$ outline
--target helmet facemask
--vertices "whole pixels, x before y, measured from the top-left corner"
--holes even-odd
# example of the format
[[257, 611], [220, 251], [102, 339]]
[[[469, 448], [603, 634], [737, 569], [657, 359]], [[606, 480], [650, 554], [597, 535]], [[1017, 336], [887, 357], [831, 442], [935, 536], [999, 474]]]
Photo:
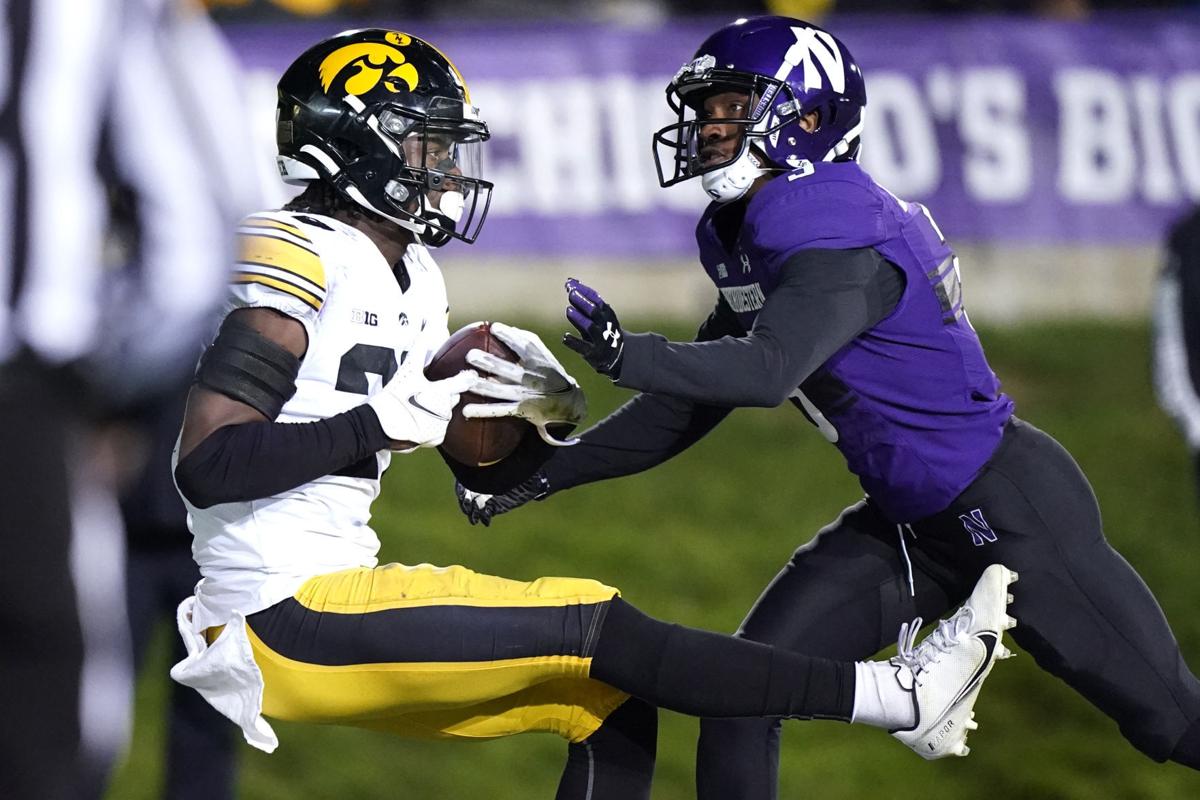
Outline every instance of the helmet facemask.
[[367, 124], [383, 140], [391, 155], [389, 166], [376, 180], [382, 180], [382, 196], [387, 207], [374, 210], [420, 235], [424, 243], [437, 247], [455, 238], [471, 243], [477, 237], [490, 204], [492, 184], [478, 177], [482, 172], [482, 145], [489, 135], [485, 123], [478, 119], [475, 110], [458, 101], [439, 97], [431, 100], [426, 114], [398, 106], [386, 106], [367, 119]]
[[[768, 137], [777, 136], [783, 128], [798, 123], [798, 108], [790, 88], [779, 81], [754, 74], [712, 68], [708, 59], [701, 58], [684, 67], [667, 88], [668, 103], [677, 116], [677, 123], [661, 128], [654, 136], [655, 159], [660, 183], [664, 188], [698, 176], [706, 176], [705, 188], [714, 199], [724, 202], [735, 198], [716, 194], [711, 187], [723, 183], [741, 187], [741, 194], [749, 187], [747, 181], [778, 167], [767, 160], [765, 141]], [[705, 164], [703, 130], [712, 123], [739, 127], [739, 147], [729, 158]], [[705, 109], [705, 100], [726, 91], [747, 95], [747, 114], [740, 118], [708, 118]]]
[[[662, 128], [653, 139], [660, 184], [666, 187], [696, 176], [706, 176], [705, 189], [716, 183], [735, 187], [744, 184], [756, 157], [763, 172], [801, 169], [806, 163], [858, 160], [866, 100], [865, 86], [861, 72], [848, 50], [831, 34], [807, 22], [786, 17], [766, 16], [739, 20], [716, 31], [701, 46], [693, 60], [683, 66], [667, 88], [667, 101], [678, 117], [675, 124]], [[719, 121], [741, 127], [740, 148], [736, 154], [715, 164], [701, 159], [705, 100], [718, 93], [734, 91], [750, 97], [744, 119]], [[719, 201], [728, 200], [709, 191]]]

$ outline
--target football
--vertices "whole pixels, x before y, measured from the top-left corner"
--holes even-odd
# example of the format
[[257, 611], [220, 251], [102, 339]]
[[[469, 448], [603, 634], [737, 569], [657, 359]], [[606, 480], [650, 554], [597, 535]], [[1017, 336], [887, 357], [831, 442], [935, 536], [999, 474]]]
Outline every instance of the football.
[[[444, 455], [461, 464], [474, 467], [491, 465], [504, 459], [518, 447], [530, 425], [523, 420], [513, 417], [490, 419], [466, 419], [460, 411], [465, 404], [492, 402], [488, 399], [472, 393], [464, 393], [454, 411], [443, 442], [439, 448]], [[473, 368], [466, 362], [466, 355], [472, 349], [478, 349], [514, 363], [519, 359], [515, 353], [490, 332], [490, 322], [477, 322], [465, 326], [451, 335], [424, 370], [429, 380], [439, 380], [451, 377], [462, 370]]]

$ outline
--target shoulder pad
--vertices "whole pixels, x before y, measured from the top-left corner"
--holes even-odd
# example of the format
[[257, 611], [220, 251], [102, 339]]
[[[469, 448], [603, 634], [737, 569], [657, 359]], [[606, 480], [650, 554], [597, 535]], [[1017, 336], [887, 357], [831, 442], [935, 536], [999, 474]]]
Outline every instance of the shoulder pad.
[[775, 254], [785, 255], [803, 248], [849, 249], [879, 245], [886, 237], [887, 205], [890, 197], [867, 176], [856, 163], [812, 163], [782, 175], [768, 183], [752, 200], [745, 224], [751, 229], [754, 245], [768, 256]]
[[247, 216], [238, 226], [236, 266], [232, 281], [237, 286], [255, 287], [254, 291], [262, 290], [270, 294], [281, 294], [298, 301], [315, 313], [320, 311], [327, 292], [325, 269], [311, 233], [311, 228], [297, 216], [284, 212], [269, 212]]

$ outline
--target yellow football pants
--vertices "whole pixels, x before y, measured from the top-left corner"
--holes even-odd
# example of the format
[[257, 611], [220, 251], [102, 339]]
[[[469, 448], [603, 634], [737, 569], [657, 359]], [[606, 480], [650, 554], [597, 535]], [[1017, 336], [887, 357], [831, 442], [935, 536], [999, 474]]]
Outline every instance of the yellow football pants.
[[361, 568], [313, 577], [292, 597], [248, 618], [248, 634], [265, 683], [263, 714], [282, 720], [357, 726], [421, 738], [490, 738], [535, 731], [553, 732], [575, 743], [587, 738], [628, 695], [588, 677], [595, 642], [608, 605], [618, 590], [591, 580], [548, 577], [525, 583], [481, 574], [459, 566], [387, 564], [373, 569]]

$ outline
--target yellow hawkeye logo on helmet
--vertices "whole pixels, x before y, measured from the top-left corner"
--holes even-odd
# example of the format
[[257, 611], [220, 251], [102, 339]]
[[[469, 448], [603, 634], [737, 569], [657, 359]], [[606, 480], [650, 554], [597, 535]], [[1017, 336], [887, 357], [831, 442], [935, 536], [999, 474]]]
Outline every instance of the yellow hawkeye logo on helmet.
[[387, 44], [375, 42], [362, 42], [346, 45], [329, 54], [319, 65], [319, 76], [323, 90], [328, 93], [335, 80], [349, 68], [356, 67], [358, 71], [345, 79], [345, 92], [356, 96], [368, 93], [382, 81], [387, 91], [398, 92], [397, 81], [403, 81], [410, 91], [414, 91], [419, 80], [417, 69], [398, 48], [411, 44], [412, 38], [406, 34], [390, 31], [385, 37]]

